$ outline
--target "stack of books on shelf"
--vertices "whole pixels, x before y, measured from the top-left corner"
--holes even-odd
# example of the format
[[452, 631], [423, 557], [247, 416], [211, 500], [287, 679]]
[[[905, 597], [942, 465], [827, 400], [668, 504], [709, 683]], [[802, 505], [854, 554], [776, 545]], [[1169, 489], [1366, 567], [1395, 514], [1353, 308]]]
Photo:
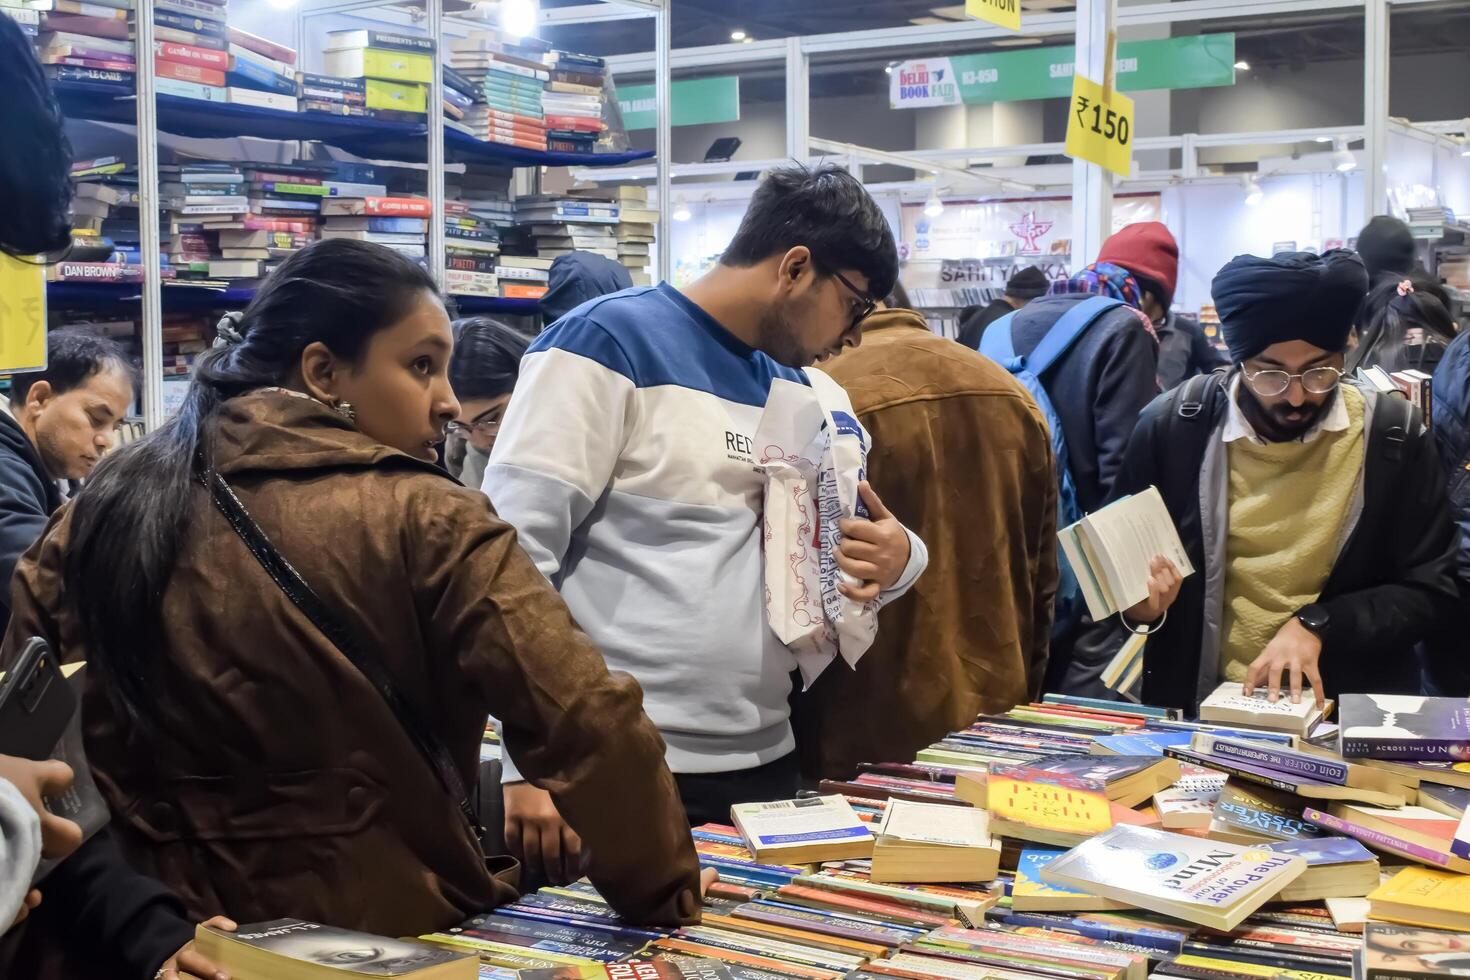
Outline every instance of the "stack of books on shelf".
[[72, 207], [72, 229], [71, 244], [62, 261], [48, 268], [48, 276], [54, 281], [100, 281], [135, 282], [141, 279], [142, 262], [139, 246], [137, 169], [116, 156], [74, 162], [70, 172], [75, 191]]
[[445, 202], [446, 291], [451, 295], [499, 297], [499, 282], [496, 274], [500, 245], [499, 228], [473, 211], [464, 202]]
[[[421, 122], [428, 110], [428, 92], [433, 79], [434, 40], [429, 38], [374, 30], [358, 29], [328, 32], [328, 49], [324, 53], [324, 76], [360, 81], [364, 107], [371, 117], [392, 121]], [[320, 95], [333, 87], [314, 75], [312, 90]], [[338, 100], [314, 96], [313, 101], [331, 104]], [[358, 94], [354, 85], [351, 94]]]
[[214, 331], [210, 318], [194, 314], [169, 313], [164, 314], [162, 329], [162, 377], [185, 379], [190, 375], [199, 356], [209, 349], [213, 341]]
[[548, 292], [550, 269], [555, 260], [536, 256], [503, 255], [499, 258], [496, 271], [500, 287], [500, 297], [518, 299], [540, 299]]
[[445, 126], [474, 137], [474, 130], [464, 122], [465, 117], [475, 106], [480, 86], [462, 73], [446, 64], [443, 68], [444, 97], [442, 106], [445, 117]]
[[[25, 0], [3, 0], [0, 4], [0, 13], [11, 18], [18, 25], [22, 33], [34, 44], [40, 33], [41, 13], [37, 10], [27, 6]], [[64, 16], [61, 23], [66, 22]]]
[[615, 205], [618, 209], [618, 221], [614, 228], [616, 247], [616, 260], [629, 269], [634, 286], [651, 285], [652, 250], [659, 211], [649, 206], [647, 186], [637, 185], [621, 185], [613, 187], [570, 190], [569, 195], [580, 200]]
[[229, 102], [228, 75], [231, 66], [228, 48], [227, 3], [214, 0], [159, 0], [153, 10], [156, 89], [160, 94], [202, 101]]
[[348, 78], [317, 73], [297, 72], [299, 111], [345, 116], [365, 117], [369, 115], [367, 107], [367, 83], [365, 78]]
[[515, 201], [518, 241], [526, 250], [543, 258], [552, 259], [576, 250], [592, 252], [616, 261], [619, 253], [615, 232], [620, 212], [619, 205], [607, 200], [592, 200], [554, 195], [533, 195], [519, 198]]
[[31, 18], [18, 12], [12, 13], [25, 27], [36, 27], [36, 52], [49, 78], [59, 81], [84, 82], [118, 88], [119, 94], [133, 90], [137, 68], [136, 53], [129, 29], [130, 0], [32, 0], [26, 6], [38, 16], [34, 25], [27, 23]]
[[323, 223], [321, 234], [322, 239], [339, 238], [373, 242], [390, 248], [422, 262], [427, 258], [426, 240], [428, 221], [433, 219], [431, 203], [424, 198], [371, 196], [363, 197], [331, 196], [322, 199], [321, 208]]
[[503, 39], [497, 31], [482, 31], [450, 42], [449, 66], [476, 89], [472, 94], [474, 101], [456, 122], [477, 139], [535, 150], [547, 150], [546, 125], [542, 99], [549, 72], [541, 61], [541, 52], [530, 38], [520, 45]]
[[606, 107], [604, 91], [606, 64], [603, 58], [554, 50], [542, 57], [550, 75], [542, 99], [545, 116], [548, 149], [555, 151], [592, 154], [605, 128], [604, 113]]
[[228, 102], [295, 113], [299, 106], [296, 72], [297, 51], [233, 27], [228, 30], [230, 66], [226, 76]]

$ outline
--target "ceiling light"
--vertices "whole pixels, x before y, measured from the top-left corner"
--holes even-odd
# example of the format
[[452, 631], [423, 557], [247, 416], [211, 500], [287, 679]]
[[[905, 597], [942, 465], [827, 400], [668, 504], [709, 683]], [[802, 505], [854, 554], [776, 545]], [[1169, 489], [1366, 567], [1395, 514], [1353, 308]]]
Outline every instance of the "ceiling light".
[[1325, 144], [1333, 142], [1332, 138], [1327, 136], [1319, 136], [1313, 139], [1315, 143]]
[[671, 217], [673, 220], [682, 222], [690, 220], [692, 216], [687, 201], [682, 194], [675, 199], [675, 207]]
[[1258, 179], [1255, 175], [1245, 174], [1242, 179], [1246, 191], [1245, 204], [1250, 207], [1256, 207], [1263, 201], [1265, 196]]
[[1243, 59], [1235, 62], [1233, 68], [1238, 71], [1250, 71], [1251, 67], [1250, 63]]
[[923, 209], [923, 213], [927, 216], [932, 218], [940, 216], [945, 209], [945, 205], [939, 197], [937, 192], [937, 188], [931, 188], [930, 192], [925, 202]]
[[740, 42], [746, 40], [747, 36], [746, 31], [737, 28], [730, 33], [730, 40], [733, 42]]
[[1347, 148], [1345, 140], [1339, 139], [1334, 142], [1333, 162], [1336, 170], [1340, 173], [1347, 173], [1357, 168], [1356, 156]]
[[891, 75], [893, 70], [893, 65], [887, 65], [884, 69], [885, 73]]
[[539, 20], [539, 12], [537, 0], [500, 0], [500, 24], [503, 31], [516, 38], [523, 38], [534, 34]]

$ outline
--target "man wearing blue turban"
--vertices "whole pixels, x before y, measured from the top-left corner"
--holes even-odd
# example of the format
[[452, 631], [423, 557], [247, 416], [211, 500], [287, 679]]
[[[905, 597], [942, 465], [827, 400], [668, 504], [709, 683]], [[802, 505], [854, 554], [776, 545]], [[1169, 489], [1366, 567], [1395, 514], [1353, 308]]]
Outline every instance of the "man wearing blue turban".
[[1190, 709], [1223, 681], [1240, 682], [1245, 691], [1321, 700], [1345, 692], [1418, 693], [1422, 680], [1414, 646], [1453, 612], [1455, 540], [1434, 444], [1418, 412], [1407, 401], [1360, 388], [1342, 374], [1349, 330], [1369, 285], [1362, 261], [1349, 251], [1234, 258], [1215, 278], [1212, 289], [1233, 366], [1197, 378], [1156, 399], [1143, 413], [1127, 447], [1114, 496], [1159, 487], [1197, 573], [1181, 581], [1171, 564], [1156, 561], [1150, 598], [1124, 614], [1125, 626], [1156, 629], [1146, 648], [1143, 702]]

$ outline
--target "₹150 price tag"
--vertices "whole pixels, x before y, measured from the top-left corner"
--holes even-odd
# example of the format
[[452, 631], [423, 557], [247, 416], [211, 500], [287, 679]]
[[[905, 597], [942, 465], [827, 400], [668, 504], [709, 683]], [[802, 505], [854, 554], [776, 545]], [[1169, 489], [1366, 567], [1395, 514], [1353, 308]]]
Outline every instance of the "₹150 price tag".
[[965, 9], [967, 16], [986, 21], [1007, 29], [1017, 31], [1021, 31], [1020, 0], [966, 0]]
[[19, 259], [0, 252], [0, 373], [44, 369], [47, 364], [45, 280], [45, 269], [35, 257]]
[[1106, 92], [1102, 86], [1076, 73], [1074, 79], [1065, 150], [1068, 156], [1096, 164], [1122, 176], [1130, 176], [1132, 167], [1132, 144], [1134, 129], [1134, 104], [1132, 99], [1116, 91]]

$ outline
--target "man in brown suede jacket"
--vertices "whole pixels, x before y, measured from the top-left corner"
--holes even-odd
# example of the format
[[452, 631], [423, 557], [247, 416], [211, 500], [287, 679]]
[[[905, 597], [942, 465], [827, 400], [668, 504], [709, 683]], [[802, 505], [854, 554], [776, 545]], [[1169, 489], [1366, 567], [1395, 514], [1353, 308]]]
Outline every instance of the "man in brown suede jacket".
[[854, 670], [829, 668], [806, 694], [796, 695], [794, 722], [805, 777], [846, 778], [861, 762], [902, 761], [950, 731], [965, 727], [981, 712], [1005, 709], [1038, 694], [1045, 668], [1057, 580], [1056, 545], [1057, 478], [1048, 432], [1040, 411], [1021, 386], [993, 361], [933, 333], [919, 313], [882, 307], [863, 324], [862, 343], [823, 366], [848, 391], [857, 414], [873, 438], [868, 478], [885, 489], [886, 505], [929, 546], [930, 568], [908, 595], [882, 608], [877, 639]]

